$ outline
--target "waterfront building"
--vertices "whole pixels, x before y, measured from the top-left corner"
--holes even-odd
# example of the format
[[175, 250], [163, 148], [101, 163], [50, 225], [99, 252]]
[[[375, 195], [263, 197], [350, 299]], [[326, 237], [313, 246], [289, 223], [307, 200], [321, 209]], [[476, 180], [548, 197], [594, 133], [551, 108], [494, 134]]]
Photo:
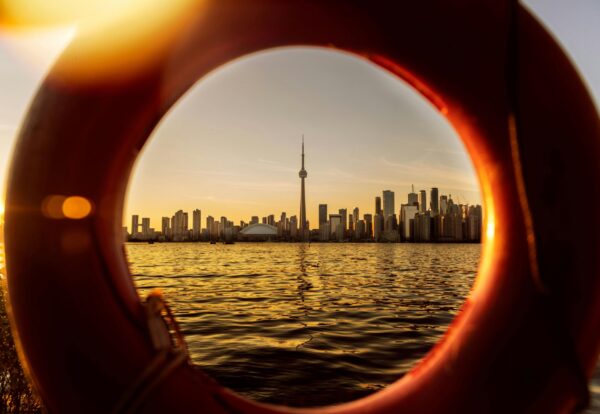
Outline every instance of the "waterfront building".
[[319, 204], [319, 228], [321, 225], [322, 224], [327, 222], [327, 212], [328, 208], [327, 204]]
[[275, 218], [273, 214], [272, 214], [267, 217], [267, 224], [271, 226], [275, 226]]
[[418, 196], [414, 191], [414, 185], [412, 185], [412, 189], [411, 193], [408, 194], [408, 205], [413, 205], [418, 206]]
[[369, 239], [373, 239], [373, 216], [370, 214], [364, 214], [365, 228], [365, 237]]
[[329, 241], [331, 237], [331, 230], [329, 222], [325, 222], [321, 224], [319, 228], [319, 240], [322, 241]]
[[329, 217], [330, 230], [332, 235], [334, 235], [337, 231], [338, 225], [342, 225], [342, 216], [339, 214], [330, 214]]
[[178, 210], [174, 215], [172, 219], [173, 237], [173, 241], [184, 241], [187, 231], [186, 223], [185, 218], [187, 217], [187, 213], [184, 217], [184, 213], [182, 210]]
[[359, 208], [357, 207], [356, 206], [353, 210], [353, 214], [354, 228], [356, 228], [356, 225], [359, 220]]
[[212, 240], [216, 240], [215, 234], [213, 233], [214, 227], [214, 218], [210, 215], [206, 217], [206, 227], [208, 239]]
[[351, 234], [354, 233], [354, 219], [353, 214], [349, 214], [348, 229]]
[[432, 187], [431, 190], [430, 195], [432, 216], [436, 217], [439, 213], [439, 201], [438, 188], [436, 187]]
[[192, 239], [196, 241], [200, 239], [201, 221], [201, 212], [198, 208], [193, 211], [192, 217], [193, 215]]
[[411, 221], [415, 216], [418, 212], [418, 207], [414, 205], [402, 204], [400, 213], [401, 221], [401, 238], [405, 240], [411, 240]]
[[225, 230], [227, 227], [227, 219], [225, 216], [221, 216], [219, 223], [219, 230], [218, 234], [223, 240]]
[[259, 222], [259, 217], [257, 216], [252, 216], [249, 224], [251, 225], [254, 224], [258, 224]]
[[299, 176], [301, 180], [301, 189], [300, 212], [300, 220], [299, 225], [300, 239], [303, 241], [307, 240], [309, 232], [307, 224], [306, 212], [305, 189], [305, 180], [307, 177], [307, 172], [305, 169], [304, 139], [304, 135], [302, 138], [302, 153], [301, 158], [302, 160], [301, 169], [299, 173]]
[[383, 226], [383, 218], [382, 214], [375, 214], [374, 219], [374, 237], [375, 241], [380, 241], [381, 239], [382, 232]]
[[134, 239], [135, 238], [139, 230], [139, 215], [132, 215], [132, 220], [131, 235]]
[[466, 239], [470, 241], [481, 241], [482, 221], [482, 211], [481, 206], [477, 206], [469, 206], [467, 210], [466, 231]]
[[345, 230], [343, 225], [344, 224], [340, 222], [337, 226], [335, 236], [336, 241], [340, 242], [344, 241], [345, 237], [344, 236]]
[[215, 241], [219, 240], [219, 236], [221, 232], [220, 224], [218, 221], [214, 220], [211, 227], [210, 235], [210, 239]]
[[431, 241], [431, 217], [429, 211], [425, 212], [420, 212], [415, 215], [414, 222], [414, 241], [419, 242], [427, 242]]
[[[244, 228], [240, 230], [237, 234], [238, 238], [242, 240], [249, 241], [267, 241], [272, 240], [277, 238], [278, 236], [277, 228], [269, 224], [255, 223]], [[224, 237], [224, 241], [232, 241], [234, 237], [235, 230], [233, 227], [227, 229]]]
[[298, 236], [298, 220], [296, 215], [290, 217], [290, 236], [293, 240], [297, 240]]
[[142, 239], [144, 240], [148, 240], [150, 236], [150, 218], [142, 218]]
[[[341, 218], [342, 227], [344, 230], [344, 232], [347, 228], [347, 223], [348, 219], [347, 210], [346, 208], [341, 208], [343, 209], [339, 209], [338, 212]], [[336, 230], [335, 227], [334, 230]]]
[[377, 197], [379, 196], [375, 197], [375, 214], [377, 214], [382, 215], [383, 213], [381, 201], [381, 197]]
[[427, 211], [427, 204], [426, 191], [424, 190], [420, 190], [419, 204], [419, 208], [420, 212], [424, 212]]
[[447, 213], [448, 199], [449, 198], [445, 195], [441, 195], [443, 196], [440, 196], [440, 214], [442, 214], [443, 215]]
[[161, 222], [161, 228], [162, 234], [165, 239], [170, 239], [170, 226], [169, 228], [170, 221], [169, 217], [162, 217]]
[[395, 195], [393, 191], [388, 190], [384, 190], [383, 193], [383, 217], [386, 218], [389, 216], [394, 214], [395, 208]]
[[356, 240], [363, 240], [365, 237], [365, 221], [363, 220], [358, 220], [356, 223], [355, 229], [355, 233], [354, 235]]
[[386, 216], [384, 220], [384, 233], [393, 232], [397, 231], [397, 221], [395, 213], [390, 215]]

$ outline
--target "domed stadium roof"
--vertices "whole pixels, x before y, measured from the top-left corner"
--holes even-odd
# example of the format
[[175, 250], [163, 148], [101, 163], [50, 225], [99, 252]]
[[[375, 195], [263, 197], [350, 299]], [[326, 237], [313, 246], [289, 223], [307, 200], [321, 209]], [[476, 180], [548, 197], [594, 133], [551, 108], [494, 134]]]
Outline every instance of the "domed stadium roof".
[[277, 235], [277, 228], [267, 224], [258, 223], [247, 226], [240, 231], [240, 234], [245, 235], [256, 235], [273, 236]]

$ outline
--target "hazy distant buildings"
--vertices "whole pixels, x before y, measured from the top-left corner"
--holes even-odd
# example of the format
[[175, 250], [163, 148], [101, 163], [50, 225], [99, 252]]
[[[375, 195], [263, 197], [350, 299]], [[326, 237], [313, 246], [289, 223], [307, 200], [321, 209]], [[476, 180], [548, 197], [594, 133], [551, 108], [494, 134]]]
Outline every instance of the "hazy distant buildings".
[[439, 207], [438, 188], [436, 187], [432, 187], [431, 190], [430, 194], [431, 202], [430, 206], [432, 214], [435, 218], [439, 213]]
[[375, 214], [365, 214], [360, 219], [360, 209], [356, 206], [349, 215], [347, 208], [339, 208], [338, 214], [328, 214], [328, 204], [318, 204], [318, 229], [311, 231], [306, 216], [304, 233], [298, 216], [294, 215], [288, 218], [286, 212], [282, 212], [277, 220], [275, 214], [269, 214], [262, 217], [262, 223], [259, 225], [259, 216], [252, 216], [248, 224], [242, 220], [236, 225], [224, 215], [217, 221], [211, 216], [206, 216], [206, 227], [202, 229], [201, 210], [197, 209], [192, 211], [192, 229], [188, 228], [188, 213], [180, 209], [170, 217], [162, 217], [160, 231], [156, 231], [151, 225], [150, 218], [142, 217], [140, 230], [140, 215], [131, 215], [132, 233], [123, 236], [133, 241], [215, 241], [231, 242], [235, 240], [246, 241], [282, 241], [393, 242], [480, 242], [482, 235], [483, 217], [481, 205], [456, 204], [450, 195], [439, 195], [438, 187], [431, 187], [429, 204], [425, 189], [416, 194], [412, 186], [412, 192], [407, 194], [407, 203], [401, 205], [399, 211], [394, 211], [395, 195], [392, 190], [382, 191], [382, 197], [375, 197]]
[[168, 238], [170, 239], [172, 237], [170, 233], [170, 221], [169, 217], [162, 217], [161, 222], [161, 230], [162, 234], [165, 239]]
[[348, 219], [347, 210], [346, 208], [341, 208], [343, 209], [339, 209], [339, 214], [341, 218], [342, 228], [342, 232], [346, 232], [345, 231], [347, 228], [347, 223]]
[[319, 226], [320, 228], [322, 224], [327, 223], [327, 216], [328, 208], [327, 204], [319, 204]]
[[331, 214], [329, 215], [330, 233], [330, 237], [340, 241], [338, 237], [338, 231], [342, 233], [343, 233], [343, 225], [342, 216], [339, 214]]
[[150, 219], [148, 218], [142, 218], [142, 240], [148, 240], [150, 237]]
[[131, 233], [132, 237], [136, 237], [139, 231], [139, 215], [132, 215], [132, 220]]
[[374, 219], [374, 240], [377, 241], [381, 241], [382, 239], [383, 225], [383, 215], [381, 214], [375, 214]]
[[440, 214], [444, 215], [447, 213], [448, 201], [448, 200], [447, 196], [443, 195], [441, 196], [440, 197]]
[[426, 191], [424, 190], [420, 190], [419, 203], [419, 210], [420, 212], [424, 212], [427, 211], [427, 200]]
[[383, 193], [383, 215], [386, 219], [389, 216], [394, 214], [395, 208], [395, 196], [393, 191], [388, 190], [384, 190]]
[[373, 238], [373, 216], [370, 214], [366, 214], [364, 215], [365, 227], [365, 238], [369, 239]]
[[406, 204], [410, 205], [414, 205], [416, 206], [419, 204], [418, 201], [418, 196], [414, 191], [414, 186], [412, 186], [412, 190], [411, 193], [408, 194], [408, 199], [407, 197], [408, 203]]
[[199, 209], [195, 209], [193, 212], [192, 236], [192, 239], [196, 241], [200, 239], [201, 223], [201, 212]]
[[413, 205], [403, 204], [401, 207], [401, 235], [402, 239], [407, 241], [412, 240], [411, 231], [411, 227], [414, 226], [414, 222], [415, 216], [418, 212], [417, 206]]

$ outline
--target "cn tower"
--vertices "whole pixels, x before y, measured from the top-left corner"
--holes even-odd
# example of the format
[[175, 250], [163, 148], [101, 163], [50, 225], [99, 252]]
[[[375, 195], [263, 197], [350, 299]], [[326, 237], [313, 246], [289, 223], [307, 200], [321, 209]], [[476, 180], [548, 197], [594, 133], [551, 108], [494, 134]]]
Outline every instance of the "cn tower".
[[304, 242], [307, 238], [308, 232], [306, 218], [305, 188], [305, 180], [307, 176], [307, 172], [304, 166], [304, 136], [302, 136], [302, 166], [298, 176], [301, 178], [301, 189], [300, 212], [300, 226], [299, 230], [300, 238]]

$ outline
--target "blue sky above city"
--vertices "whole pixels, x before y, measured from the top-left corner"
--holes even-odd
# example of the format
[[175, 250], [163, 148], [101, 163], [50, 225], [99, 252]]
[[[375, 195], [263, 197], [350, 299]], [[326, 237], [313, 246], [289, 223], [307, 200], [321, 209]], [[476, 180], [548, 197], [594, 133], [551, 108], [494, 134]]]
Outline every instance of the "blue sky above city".
[[[131, 213], [151, 217], [155, 227], [160, 217], [181, 209], [189, 211], [199, 207], [204, 215], [225, 216], [233, 220], [248, 220], [251, 215], [298, 214], [300, 182], [299, 177], [301, 135], [305, 136], [307, 160], [307, 214], [310, 221], [315, 223], [318, 203], [327, 203], [331, 210], [359, 207], [362, 214], [373, 210], [374, 198], [386, 188], [396, 192], [396, 208], [404, 201], [412, 183], [417, 190], [438, 186], [442, 194], [451, 193], [456, 202], [480, 203], [479, 187], [470, 161], [458, 137], [445, 119], [425, 100], [409, 86], [370, 63], [346, 54], [318, 49], [292, 48], [266, 51], [231, 62], [199, 81], [172, 109], [161, 122], [140, 157], [131, 182], [125, 221]], [[11, 147], [28, 105], [43, 76], [74, 33], [74, 29], [65, 27], [40, 31], [0, 32], [0, 160], [4, 166], [1, 177], [3, 185]], [[595, 40], [600, 38], [600, 2], [589, 0], [566, 3], [558, 0], [531, 0], [526, 2], [558, 38], [577, 65], [597, 102], [600, 95], [600, 47]]]

